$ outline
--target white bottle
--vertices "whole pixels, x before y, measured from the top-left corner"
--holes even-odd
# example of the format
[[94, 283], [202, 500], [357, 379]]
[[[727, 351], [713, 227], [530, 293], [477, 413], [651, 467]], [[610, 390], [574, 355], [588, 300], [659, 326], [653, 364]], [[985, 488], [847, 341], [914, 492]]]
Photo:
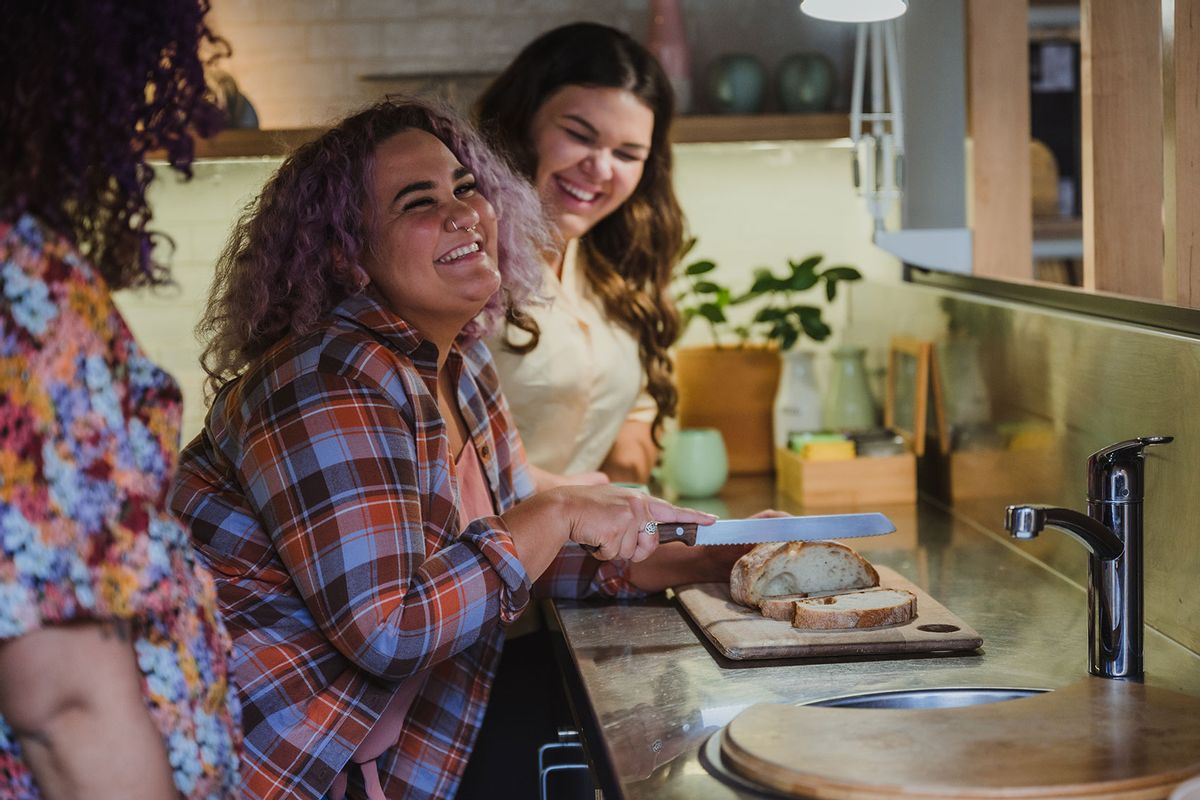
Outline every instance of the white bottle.
[[820, 430], [821, 425], [821, 398], [816, 382], [812, 352], [793, 350], [782, 354], [783, 367], [774, 407], [773, 427], [775, 448], [787, 448], [789, 433]]

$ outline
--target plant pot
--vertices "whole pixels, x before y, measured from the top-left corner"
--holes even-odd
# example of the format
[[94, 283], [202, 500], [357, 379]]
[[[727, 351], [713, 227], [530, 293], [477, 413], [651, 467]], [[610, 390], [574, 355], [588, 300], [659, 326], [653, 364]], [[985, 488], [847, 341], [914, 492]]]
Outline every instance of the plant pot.
[[775, 348], [750, 346], [739, 348], [698, 347], [678, 349], [675, 360], [679, 397], [679, 423], [682, 428], [717, 428], [725, 441], [730, 474], [760, 474], [772, 472], [773, 463], [772, 417], [781, 369], [779, 353]]

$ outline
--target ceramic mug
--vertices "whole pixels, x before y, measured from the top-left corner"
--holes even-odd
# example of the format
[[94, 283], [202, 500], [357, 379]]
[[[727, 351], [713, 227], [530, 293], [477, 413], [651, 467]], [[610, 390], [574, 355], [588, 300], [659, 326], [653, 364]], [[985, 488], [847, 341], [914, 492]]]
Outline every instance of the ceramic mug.
[[663, 476], [666, 482], [680, 497], [711, 497], [719, 491], [728, 477], [728, 463], [725, 445], [720, 432], [714, 428], [679, 429], [668, 436], [663, 457]]

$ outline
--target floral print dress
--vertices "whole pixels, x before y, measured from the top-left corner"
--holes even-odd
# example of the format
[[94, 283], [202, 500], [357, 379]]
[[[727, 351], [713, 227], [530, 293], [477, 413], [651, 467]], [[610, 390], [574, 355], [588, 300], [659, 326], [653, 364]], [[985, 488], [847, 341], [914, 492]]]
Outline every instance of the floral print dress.
[[[196, 563], [186, 532], [165, 508], [165, 495], [176, 464], [181, 398], [175, 382], [146, 358], [112, 302], [103, 280], [67, 240], [26, 215], [13, 222], [0, 222], [0, 641], [58, 623], [83, 619], [130, 621], [147, 710], [164, 738], [176, 787], [185, 798], [222, 798], [236, 794], [240, 732], [236, 693], [228, 684], [229, 637], [217, 615], [213, 579]], [[0, 716], [0, 798], [40, 798], [12, 731]]]

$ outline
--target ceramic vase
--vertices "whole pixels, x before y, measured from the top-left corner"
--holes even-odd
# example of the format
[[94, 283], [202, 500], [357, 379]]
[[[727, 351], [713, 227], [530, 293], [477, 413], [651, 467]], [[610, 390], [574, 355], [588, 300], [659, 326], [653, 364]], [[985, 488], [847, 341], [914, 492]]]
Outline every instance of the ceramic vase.
[[685, 34], [679, 0], [651, 0], [646, 47], [656, 57], [671, 83], [675, 96], [675, 111], [682, 114], [690, 111], [692, 102], [691, 60]]
[[711, 497], [721, 489], [728, 476], [728, 464], [724, 441], [719, 431], [713, 428], [684, 428], [672, 433], [665, 444], [663, 459], [663, 473], [667, 484], [681, 497]]
[[708, 68], [706, 79], [707, 99], [713, 111], [720, 114], [753, 114], [761, 111], [765, 95], [766, 78], [764, 69], [757, 59], [747, 54], [729, 54], [715, 59]]
[[869, 386], [865, 363], [865, 349], [856, 347], [839, 347], [832, 352], [833, 361], [828, 388], [824, 401], [822, 419], [825, 428], [838, 431], [855, 431], [866, 430], [876, 427], [876, 407]]
[[829, 59], [821, 53], [806, 52], [790, 55], [780, 63], [775, 73], [775, 83], [781, 109], [789, 113], [807, 113], [827, 111], [830, 107], [836, 83], [835, 69]]
[[775, 448], [786, 448], [789, 435], [794, 432], [814, 431], [820, 429], [822, 421], [821, 399], [816, 380], [813, 352], [792, 350], [783, 354], [781, 379], [775, 401], [773, 427]]

